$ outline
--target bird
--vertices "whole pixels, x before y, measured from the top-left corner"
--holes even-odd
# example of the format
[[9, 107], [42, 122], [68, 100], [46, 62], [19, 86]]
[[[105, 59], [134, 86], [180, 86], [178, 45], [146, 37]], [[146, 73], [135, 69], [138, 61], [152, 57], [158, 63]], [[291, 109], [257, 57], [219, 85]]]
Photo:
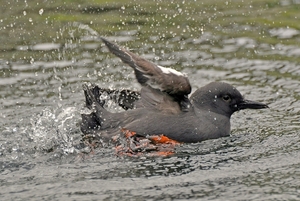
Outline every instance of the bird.
[[[118, 57], [133, 69], [135, 76], [141, 87], [141, 91], [123, 90], [110, 90], [104, 89], [94, 84], [90, 85], [84, 84], [83, 88], [86, 100], [86, 106], [91, 112], [87, 114], [82, 114], [81, 129], [84, 135], [89, 135], [96, 136], [102, 140], [111, 140], [113, 136], [120, 135], [120, 131], [128, 131], [133, 135], [150, 139], [154, 136], [163, 136], [178, 143], [195, 143], [211, 139], [230, 136], [230, 119], [233, 113], [246, 109], [261, 109], [268, 108], [268, 105], [260, 102], [245, 99], [235, 87], [225, 82], [211, 82], [204, 86], [197, 89], [190, 95], [192, 89], [187, 75], [170, 68], [166, 68], [158, 65], [110, 41], [103, 37], [100, 37], [103, 42], [111, 53]], [[113, 113], [104, 108], [105, 100], [100, 99], [103, 93], [107, 94], [125, 110]]]

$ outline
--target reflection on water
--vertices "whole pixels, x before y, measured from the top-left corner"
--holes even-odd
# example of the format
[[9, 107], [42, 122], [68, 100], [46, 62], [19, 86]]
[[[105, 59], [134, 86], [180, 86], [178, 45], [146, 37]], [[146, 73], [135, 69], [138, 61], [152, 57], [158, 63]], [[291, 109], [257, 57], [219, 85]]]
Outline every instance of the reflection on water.
[[[188, 74], [194, 90], [212, 81], [224, 81], [233, 84], [249, 99], [268, 103], [271, 110], [257, 111], [240, 111], [232, 117], [232, 133], [231, 137], [178, 146], [173, 156], [165, 157], [145, 157], [133, 158], [116, 156], [113, 147], [100, 148], [87, 154], [90, 150], [81, 144], [81, 133], [79, 129], [80, 113], [85, 102], [81, 86], [83, 82], [94, 82], [104, 87], [117, 88], [140, 89], [130, 68], [125, 67], [117, 58], [110, 56], [98, 38], [98, 33], [89, 24], [69, 21], [51, 39], [37, 41], [33, 38], [21, 44], [8, 41], [3, 47], [14, 46], [3, 50], [3, 56], [0, 60], [0, 114], [1, 120], [0, 152], [1, 194], [5, 200], [28, 199], [34, 200], [49, 199], [106, 199], [115, 200], [120, 198], [127, 200], [134, 199], [175, 199], [256, 200], [299, 200], [299, 159], [300, 141], [298, 133], [299, 129], [299, 79], [300, 73], [299, 62], [300, 48], [298, 44], [287, 42], [291, 40], [299, 40], [299, 31], [298, 27], [277, 26], [265, 31], [264, 40], [245, 34], [248, 30], [261, 30], [257, 24], [236, 24], [237, 35], [229, 37], [216, 31], [223, 25], [218, 26], [214, 32], [208, 28], [190, 35], [178, 35], [173, 32], [172, 37], [162, 37], [162, 32], [154, 33], [152, 25], [152, 32], [139, 24], [140, 28], [116, 31], [106, 37], [127, 47], [160, 65], [174, 68]], [[296, 1], [280, 1], [280, 4], [268, 4], [269, 8], [287, 9], [289, 5], [297, 6]], [[112, 6], [111, 9], [98, 11], [106, 13], [118, 11], [118, 6]], [[187, 12], [191, 8], [181, 9], [184, 5], [180, 4], [176, 12]], [[224, 34], [230, 31], [231, 26], [224, 26]], [[170, 25], [168, 29], [170, 34], [174, 27]], [[48, 14], [44, 8], [41, 16]], [[90, 8], [85, 13], [97, 11]], [[211, 18], [213, 24], [219, 17]], [[207, 12], [213, 7], [207, 6]], [[190, 29], [197, 25], [190, 24]], [[261, 3], [255, 1], [253, 6]], [[31, 13], [27, 9], [26, 16]], [[113, 104], [110, 109], [115, 110]]]

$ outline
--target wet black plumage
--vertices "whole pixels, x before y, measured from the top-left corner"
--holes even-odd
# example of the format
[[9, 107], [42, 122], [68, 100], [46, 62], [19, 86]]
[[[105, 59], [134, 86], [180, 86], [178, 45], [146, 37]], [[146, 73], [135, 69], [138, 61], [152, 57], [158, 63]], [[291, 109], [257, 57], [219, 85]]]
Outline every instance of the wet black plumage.
[[[132, 67], [135, 72], [136, 77], [142, 88], [140, 92], [135, 92], [128, 90], [106, 90], [94, 85], [90, 86], [84, 85], [84, 91], [86, 99], [86, 106], [93, 111], [89, 114], [82, 114], [82, 118], [81, 129], [84, 134], [92, 134], [108, 140], [113, 136], [119, 134], [121, 129], [127, 129], [135, 132], [141, 136], [158, 135], [162, 134], [176, 141], [190, 143], [227, 136], [230, 134], [230, 118], [233, 113], [242, 109], [261, 109], [269, 107], [265, 104], [244, 99], [238, 90], [229, 84], [222, 82], [212, 82], [198, 89], [189, 97], [191, 91], [191, 87], [187, 76], [172, 69], [162, 67], [142, 58], [135, 54], [103, 38], [102, 40], [111, 52], [120, 58], [125, 63]], [[104, 101], [99, 98], [102, 93], [106, 93], [126, 111], [118, 113], [112, 113], [103, 108]]]

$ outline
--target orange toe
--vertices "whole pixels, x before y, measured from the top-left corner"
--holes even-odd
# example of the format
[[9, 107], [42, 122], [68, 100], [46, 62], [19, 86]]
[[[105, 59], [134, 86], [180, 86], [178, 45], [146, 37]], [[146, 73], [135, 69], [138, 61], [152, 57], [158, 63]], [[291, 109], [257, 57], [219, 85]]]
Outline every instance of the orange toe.
[[129, 138], [134, 136], [135, 134], [136, 136], [136, 132], [134, 132], [124, 128], [121, 129], [121, 130], [125, 135], [126, 138]]
[[177, 145], [175, 144], [180, 144], [180, 143], [167, 137], [162, 134], [160, 135], [147, 136], [147, 139], [151, 140], [153, 143], [158, 144], [172, 144]]
[[136, 135], [136, 132], [128, 130], [129, 129], [122, 128], [120, 132], [124, 133], [125, 139], [125, 141], [120, 141], [120, 145], [119, 143], [115, 148], [117, 156], [129, 156], [133, 157], [142, 156], [168, 156], [175, 153], [175, 146], [180, 144], [180, 143], [165, 136], [163, 134], [159, 135], [151, 135], [145, 137]]

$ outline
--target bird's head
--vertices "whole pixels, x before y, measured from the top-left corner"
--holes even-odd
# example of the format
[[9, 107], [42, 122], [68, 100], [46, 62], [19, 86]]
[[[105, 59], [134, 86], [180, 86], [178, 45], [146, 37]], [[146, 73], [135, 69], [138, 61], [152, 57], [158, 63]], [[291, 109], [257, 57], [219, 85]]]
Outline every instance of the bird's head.
[[194, 106], [200, 108], [206, 109], [216, 113], [225, 115], [229, 117], [236, 111], [244, 109], [261, 109], [269, 107], [265, 104], [258, 102], [244, 99], [240, 92], [236, 88], [229, 84], [222, 82], [213, 82], [195, 91], [191, 97], [191, 101]]

